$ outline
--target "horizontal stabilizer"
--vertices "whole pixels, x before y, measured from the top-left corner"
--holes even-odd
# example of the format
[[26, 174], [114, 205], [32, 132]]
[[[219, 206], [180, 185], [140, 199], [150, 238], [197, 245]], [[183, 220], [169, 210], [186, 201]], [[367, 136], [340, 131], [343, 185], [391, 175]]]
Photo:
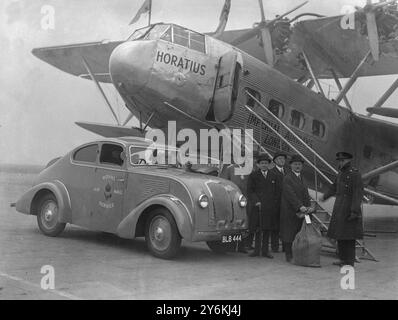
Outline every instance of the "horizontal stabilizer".
[[142, 132], [139, 128], [113, 125], [93, 123], [83, 122], [74, 122], [79, 126], [91, 132], [107, 138], [128, 137], [137, 137], [144, 138], [146, 132]]
[[109, 73], [109, 61], [112, 51], [123, 41], [109, 41], [107, 42], [95, 42], [40, 48], [36, 48], [32, 50], [32, 54], [38, 58], [59, 69], [70, 74], [90, 79], [82, 60], [83, 56], [89, 63], [94, 73], [99, 82], [111, 83], [111, 79]]

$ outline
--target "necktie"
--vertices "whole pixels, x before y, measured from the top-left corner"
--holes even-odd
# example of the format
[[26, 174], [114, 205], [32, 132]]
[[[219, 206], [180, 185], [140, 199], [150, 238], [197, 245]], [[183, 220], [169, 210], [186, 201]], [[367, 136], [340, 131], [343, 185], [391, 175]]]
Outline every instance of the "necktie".
[[267, 171], [262, 171], [262, 173], [265, 179], [267, 176]]

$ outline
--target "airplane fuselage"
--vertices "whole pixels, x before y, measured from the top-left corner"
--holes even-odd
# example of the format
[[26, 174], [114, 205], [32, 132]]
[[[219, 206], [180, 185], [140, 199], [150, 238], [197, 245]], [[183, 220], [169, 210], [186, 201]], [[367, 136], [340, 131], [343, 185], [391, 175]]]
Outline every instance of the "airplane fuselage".
[[[197, 130], [204, 128], [203, 122], [234, 128], [254, 129], [254, 138], [270, 152], [283, 151], [291, 155], [296, 152], [285, 142], [288, 141], [308, 158], [314, 160], [314, 155], [296, 139], [276, 120], [248, 95], [247, 92], [254, 96], [267, 108], [328, 162], [334, 165], [336, 152], [344, 150], [354, 154], [357, 167], [364, 173], [398, 159], [398, 149], [393, 140], [379, 138], [366, 131], [347, 108], [342, 107], [286, 76], [259, 60], [227, 44], [206, 35], [202, 35], [174, 25], [162, 26], [161, 31], [157, 30], [157, 39], [152, 36], [124, 42], [115, 49], [110, 60], [110, 72], [113, 83], [125, 101], [131, 112], [145, 120], [151, 117], [150, 127], [166, 129], [168, 121], [177, 121], [177, 129], [190, 128]], [[393, 170], [393, 179], [384, 184], [383, 191], [398, 198], [398, 181]], [[281, 139], [255, 116], [246, 110], [246, 105], [262, 116], [265, 121], [285, 138]], [[320, 168], [327, 176], [334, 176], [330, 169], [318, 162]], [[308, 173], [313, 181], [313, 169], [308, 169]], [[175, 107], [178, 111], [167, 106], [165, 101]], [[318, 179], [321, 188], [322, 180]]]

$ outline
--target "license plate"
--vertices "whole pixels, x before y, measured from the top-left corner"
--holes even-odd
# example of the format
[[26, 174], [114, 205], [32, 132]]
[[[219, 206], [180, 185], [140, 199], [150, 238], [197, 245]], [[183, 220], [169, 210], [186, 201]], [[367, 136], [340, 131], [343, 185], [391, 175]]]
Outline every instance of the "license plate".
[[222, 243], [227, 243], [238, 242], [242, 241], [242, 235], [231, 235], [227, 236], [223, 236], [222, 239]]

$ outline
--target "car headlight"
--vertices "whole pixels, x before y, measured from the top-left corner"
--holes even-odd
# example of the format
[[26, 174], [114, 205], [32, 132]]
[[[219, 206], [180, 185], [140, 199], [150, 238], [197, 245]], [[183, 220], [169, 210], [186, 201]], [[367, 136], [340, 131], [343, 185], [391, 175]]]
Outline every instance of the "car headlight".
[[238, 202], [239, 202], [240, 207], [245, 208], [247, 205], [247, 200], [245, 196], [244, 195], [240, 195]]
[[201, 208], [207, 208], [209, 204], [209, 200], [207, 196], [203, 194], [199, 197], [199, 204]]

